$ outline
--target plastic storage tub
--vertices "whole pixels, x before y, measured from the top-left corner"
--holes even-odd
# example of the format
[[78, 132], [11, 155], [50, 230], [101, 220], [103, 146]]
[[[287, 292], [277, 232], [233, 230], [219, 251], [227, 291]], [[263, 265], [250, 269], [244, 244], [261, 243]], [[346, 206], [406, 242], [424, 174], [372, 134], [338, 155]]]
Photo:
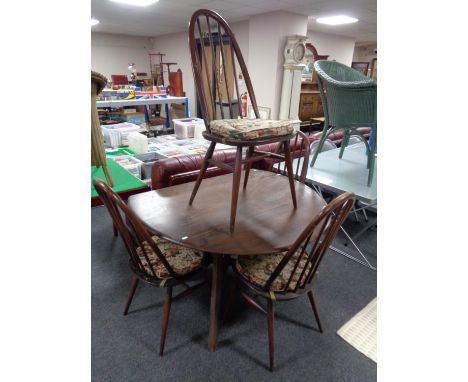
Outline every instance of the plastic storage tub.
[[148, 138], [143, 134], [137, 132], [133, 132], [128, 134], [128, 145], [130, 149], [138, 154], [140, 154], [148, 152]]
[[134, 157], [142, 161], [141, 170], [141, 176], [143, 180], [146, 179], [151, 179], [151, 175], [152, 169], [153, 166], [160, 157], [157, 153], [153, 152], [146, 152], [148, 153], [138, 154]]
[[128, 134], [134, 132], [138, 132], [141, 127], [132, 123], [124, 122], [126, 123], [121, 123], [110, 125], [101, 126], [105, 139], [106, 145], [110, 146], [114, 148], [124, 146], [128, 146]]
[[200, 125], [205, 127], [204, 120], [199, 118], [186, 118], [182, 119], [173, 119], [174, 130], [176, 137], [180, 139], [193, 138], [194, 134], [195, 126]]
[[141, 170], [142, 162], [138, 159], [133, 156], [125, 155], [121, 156], [118, 156], [112, 157], [113, 160], [133, 175], [138, 178], [141, 179]]

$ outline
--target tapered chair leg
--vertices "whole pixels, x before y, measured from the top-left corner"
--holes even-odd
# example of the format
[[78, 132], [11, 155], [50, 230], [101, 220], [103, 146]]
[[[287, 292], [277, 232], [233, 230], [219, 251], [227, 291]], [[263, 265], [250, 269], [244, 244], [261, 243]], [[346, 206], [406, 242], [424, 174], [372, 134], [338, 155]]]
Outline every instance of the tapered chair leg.
[[297, 208], [296, 194], [295, 191], [294, 176], [292, 162], [292, 156], [290, 150], [289, 140], [285, 141], [284, 140], [285, 160], [288, 175], [291, 192], [293, 203], [294, 208]]
[[311, 161], [311, 165], [309, 166], [313, 167], [317, 158], [318, 155], [321, 151], [324, 143], [329, 133], [329, 125], [328, 127], [325, 123], [324, 125], [320, 139], [319, 144], [316, 151], [315, 152]]
[[375, 155], [373, 151], [371, 151], [370, 156], [369, 167], [368, 182], [367, 186], [370, 187], [372, 183], [373, 179], [375, 163]]
[[362, 210], [364, 217], [366, 224], [368, 221], [368, 217], [365, 209]]
[[163, 356], [164, 349], [168, 323], [169, 319], [170, 310], [172, 301], [172, 287], [168, 287], [167, 290], [167, 294], [166, 299], [164, 304], [163, 313], [162, 329], [160, 343], [160, 351], [158, 355]]
[[316, 320], [317, 322], [320, 333], [324, 333], [323, 332], [318, 312], [313, 295], [312, 291], [310, 290], [307, 294]]
[[242, 147], [238, 145], [237, 150], [233, 176], [232, 193], [231, 200], [231, 204], [230, 227], [231, 234], [234, 230], [237, 208], [238, 197], [239, 191], [240, 181], [242, 169]]
[[113, 233], [116, 238], [118, 235], [118, 230], [116, 225], [115, 224], [114, 222], [113, 225]]
[[370, 145], [369, 142], [368, 142], [366, 146], [367, 163], [367, 169], [371, 168], [370, 167], [371, 154], [372, 150]]
[[346, 129], [344, 129], [343, 133], [343, 137], [340, 150], [339, 157], [341, 159], [344, 153], [345, 148], [348, 146], [350, 135], [350, 130]]
[[374, 135], [376, 135], [376, 133], [374, 129], [372, 129], [370, 135], [367, 145], [367, 152], [366, 150], [367, 156], [367, 169], [370, 169], [370, 165], [371, 157], [372, 157], [371, 153], [375, 154], [374, 139]]
[[[244, 184], [243, 187], [245, 189], [247, 185], [248, 181], [249, 173], [250, 173], [251, 165], [252, 162], [247, 162], [245, 166]], [[253, 156], [254, 148], [255, 147], [251, 146], [248, 149], [247, 153], [247, 157], [246, 159], [250, 158]]]
[[375, 166], [375, 156], [377, 149], [377, 133], [375, 128], [373, 131], [372, 129], [372, 142], [370, 150], [370, 154], [368, 156], [368, 166], [369, 170], [368, 181], [368, 187], [370, 187], [372, 183], [373, 179], [374, 172]]
[[137, 287], [139, 283], [139, 279], [134, 275], [133, 274], [131, 287], [129, 293], [125, 307], [123, 315], [127, 315], [128, 311], [132, 301]]
[[191, 205], [196, 195], [200, 185], [208, 166], [208, 160], [212, 157], [216, 144], [216, 142], [211, 142], [211, 143], [205, 155], [200, 172], [195, 183], [189, 202], [189, 205]]
[[356, 213], [356, 208], [354, 207], [352, 211], [353, 211], [355, 218], [358, 223], [362, 222], [361, 221], [357, 212]]
[[270, 298], [268, 301], [267, 312], [268, 329], [269, 345], [269, 367], [270, 371], [273, 371], [274, 365], [274, 315], [273, 302]]

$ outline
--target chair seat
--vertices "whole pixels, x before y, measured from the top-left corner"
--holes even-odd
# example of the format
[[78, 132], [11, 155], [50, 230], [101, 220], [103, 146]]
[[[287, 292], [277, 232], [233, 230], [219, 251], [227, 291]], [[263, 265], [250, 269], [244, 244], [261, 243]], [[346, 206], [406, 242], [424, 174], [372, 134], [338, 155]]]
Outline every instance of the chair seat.
[[[236, 269], [246, 280], [255, 285], [263, 288], [271, 275], [287, 252], [282, 252], [274, 254], [257, 256], [251, 256], [239, 257], [236, 263]], [[285, 291], [289, 279], [294, 269], [295, 264], [301, 252], [301, 248], [299, 248], [290, 259], [281, 272], [275, 279], [271, 285], [269, 290], [276, 292]], [[306, 264], [308, 254], [304, 253], [295, 272], [290, 284], [288, 290], [294, 290]], [[307, 267], [310, 271], [311, 264], [310, 262]]]
[[210, 124], [210, 129], [212, 134], [225, 138], [244, 140], [251, 140], [259, 138], [274, 137], [292, 134], [294, 130], [294, 121], [288, 120], [273, 120], [251, 119], [243, 118], [245, 119], [233, 119], [213, 120]]
[[[201, 267], [203, 259], [203, 255], [188, 248], [183, 247], [163, 239], [157, 236], [153, 236], [152, 238], [171, 266], [177, 275], [183, 276]], [[147, 242], [143, 242], [148, 257], [153, 267], [157, 277], [161, 279], [168, 279], [172, 277], [166, 268]], [[141, 261], [147, 272], [151, 275], [152, 271], [140, 247], [137, 248], [137, 253]]]

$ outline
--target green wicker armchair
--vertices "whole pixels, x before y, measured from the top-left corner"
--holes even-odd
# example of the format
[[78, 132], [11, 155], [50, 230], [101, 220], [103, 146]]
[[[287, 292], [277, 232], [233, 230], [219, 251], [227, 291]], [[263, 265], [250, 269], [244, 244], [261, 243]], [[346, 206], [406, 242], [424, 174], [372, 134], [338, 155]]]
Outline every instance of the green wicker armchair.
[[[342, 128], [344, 132], [339, 156], [341, 160], [351, 134], [358, 136], [366, 145], [368, 157], [367, 166], [369, 170], [368, 187], [372, 182], [374, 169], [375, 157], [377, 150], [377, 83], [357, 71], [343, 64], [333, 61], [318, 60], [314, 64], [314, 68], [317, 72], [319, 88], [325, 117], [324, 126], [319, 145], [312, 159], [311, 166], [315, 164], [316, 158], [329, 134]], [[372, 144], [370, 146], [365, 137], [356, 129], [360, 127], [371, 127]]]

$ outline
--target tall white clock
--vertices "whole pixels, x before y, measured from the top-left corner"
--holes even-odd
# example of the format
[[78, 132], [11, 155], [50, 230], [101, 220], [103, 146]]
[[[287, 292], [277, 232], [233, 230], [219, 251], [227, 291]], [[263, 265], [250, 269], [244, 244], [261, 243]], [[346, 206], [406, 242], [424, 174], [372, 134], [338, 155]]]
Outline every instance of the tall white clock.
[[285, 61], [283, 67], [284, 68], [280, 107], [279, 114], [279, 119], [289, 119], [298, 120], [299, 103], [300, 97], [302, 72], [305, 66], [302, 62], [306, 52], [305, 42], [308, 36], [294, 35], [288, 37], [284, 51], [284, 55]]

